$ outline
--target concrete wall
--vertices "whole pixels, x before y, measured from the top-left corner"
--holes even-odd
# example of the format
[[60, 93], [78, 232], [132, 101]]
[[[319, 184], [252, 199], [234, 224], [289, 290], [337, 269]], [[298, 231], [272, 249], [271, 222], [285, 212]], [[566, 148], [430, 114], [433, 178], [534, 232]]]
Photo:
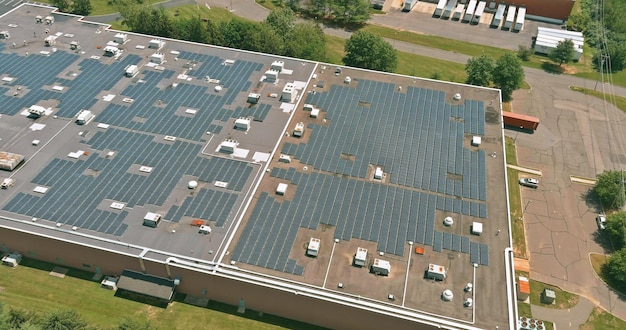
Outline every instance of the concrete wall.
[[[217, 301], [236, 306], [244, 299], [246, 308], [335, 329], [381, 329], [381, 325], [389, 329], [435, 329], [425, 325], [359, 309], [279, 290], [268, 288], [218, 276], [206, 274], [169, 265], [171, 278], [180, 278], [181, 282], [176, 291], [198, 297], [202, 296], [203, 288], [207, 292], [206, 297]], [[141, 262], [136, 256], [128, 256], [46, 238], [26, 233], [0, 228], [0, 246], [8, 248], [8, 250], [21, 252], [24, 256], [74, 268], [93, 271], [98, 267], [103, 274], [121, 274], [123, 269], [143, 271], [153, 275], [168, 277], [168, 271], [164, 264], [145, 260]]]

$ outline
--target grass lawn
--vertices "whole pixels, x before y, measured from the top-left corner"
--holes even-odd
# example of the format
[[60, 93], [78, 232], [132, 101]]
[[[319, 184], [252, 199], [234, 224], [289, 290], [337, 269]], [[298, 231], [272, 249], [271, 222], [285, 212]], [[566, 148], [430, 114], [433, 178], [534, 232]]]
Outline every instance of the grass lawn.
[[[521, 192], [518, 183], [518, 171], [507, 167], [507, 173], [509, 192], [510, 214], [514, 253], [516, 257], [528, 259], [526, 243], [524, 223], [521, 219], [522, 213], [522, 207]], [[506, 164], [517, 165], [517, 159], [514, 139], [509, 137], [505, 137], [505, 147], [507, 162]], [[505, 110], [508, 107], [510, 111], [510, 104], [505, 103]]]
[[608, 255], [594, 253], [590, 253], [590, 261], [594, 270], [598, 276], [602, 278], [602, 267], [608, 260]]
[[6, 304], [6, 308], [31, 310], [41, 314], [60, 308], [76, 310], [88, 322], [98, 328], [108, 328], [121, 322], [126, 315], [141, 320], [148, 320], [161, 329], [194, 329], [199, 324], [208, 329], [321, 329], [314, 326], [270, 315], [263, 315], [248, 309], [244, 315], [236, 313], [237, 307], [211, 301], [206, 309], [183, 303], [184, 295], [179, 295], [176, 300], [165, 309], [114, 296], [114, 291], [101, 289], [99, 283], [90, 280], [92, 273], [71, 269], [64, 278], [50, 276], [49, 272], [54, 265], [25, 258], [18, 268], [0, 267], [0, 301]]
[[[584, 94], [589, 95], [596, 97], [600, 99], [604, 99], [604, 95], [603, 95], [601, 90], [597, 91], [580, 87], [574, 86], [570, 86], [570, 89]], [[626, 98], [618, 96], [607, 94], [607, 98], [606, 101], [611, 102], [614, 98], [615, 104], [618, 108], [624, 112], [626, 112]]]
[[626, 322], [597, 307], [592, 311], [592, 312], [587, 322], [581, 325], [580, 329], [583, 330], [608, 329], [626, 329]]
[[[578, 295], [561, 290], [560, 288], [530, 279], [530, 300], [531, 304], [545, 307], [549, 308], [560, 309], [566, 309], [570, 308], [574, 306], [578, 303], [579, 299]], [[545, 304], [540, 301], [540, 296], [545, 287], [554, 291], [556, 296], [555, 304]]]

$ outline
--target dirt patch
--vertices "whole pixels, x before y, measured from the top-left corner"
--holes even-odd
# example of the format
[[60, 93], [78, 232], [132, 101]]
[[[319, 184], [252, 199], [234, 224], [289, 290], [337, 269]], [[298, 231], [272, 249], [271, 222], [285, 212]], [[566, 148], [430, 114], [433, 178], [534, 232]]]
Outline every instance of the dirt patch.
[[49, 274], [49, 275], [61, 278], [64, 278], [66, 274], [68, 271], [68, 269], [61, 267], [57, 267], [54, 267], [52, 271]]

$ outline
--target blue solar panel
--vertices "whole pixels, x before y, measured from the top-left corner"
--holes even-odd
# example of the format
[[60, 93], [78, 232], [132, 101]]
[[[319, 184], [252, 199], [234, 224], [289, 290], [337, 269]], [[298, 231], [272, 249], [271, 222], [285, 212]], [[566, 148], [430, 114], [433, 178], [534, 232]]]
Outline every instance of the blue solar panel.
[[479, 243], [473, 242], [471, 242], [470, 247], [470, 262], [473, 263], [480, 264], [480, 256]]

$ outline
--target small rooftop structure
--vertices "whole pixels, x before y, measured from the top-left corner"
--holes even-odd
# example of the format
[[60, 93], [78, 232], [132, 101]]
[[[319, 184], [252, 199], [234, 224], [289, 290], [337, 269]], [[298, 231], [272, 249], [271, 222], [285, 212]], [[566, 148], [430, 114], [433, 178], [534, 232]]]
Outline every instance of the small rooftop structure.
[[106, 56], [110, 56], [112, 57], [117, 55], [121, 52], [120, 51], [117, 47], [111, 46], [106, 46], [104, 49], [104, 55]]
[[46, 16], [43, 20], [44, 23], [48, 25], [54, 24], [55, 20], [54, 16]]
[[122, 44], [126, 43], [128, 40], [128, 35], [124, 33], [118, 33], [114, 35], [114, 40], [113, 40], [115, 43]]
[[50, 47], [56, 44], [56, 42], [57, 36], [51, 35], [52, 36], [48, 36], [44, 39], [44, 43], [46, 47]]
[[235, 152], [239, 144], [237, 140], [227, 139], [221, 143], [218, 150], [222, 153], [226, 153], [231, 154]]
[[276, 194], [280, 195], [284, 195], [285, 194], [288, 187], [288, 184], [284, 183], [279, 183], [277, 188], [276, 190]]
[[315, 257], [318, 255], [320, 247], [321, 241], [320, 239], [316, 238], [311, 238], [307, 247], [306, 255], [310, 256]]
[[272, 63], [270, 68], [273, 70], [280, 72], [284, 69], [284, 61], [277, 60]]
[[584, 38], [582, 32], [569, 31], [560, 29], [555, 29], [543, 27], [538, 27], [537, 34], [533, 50], [537, 53], [548, 54], [557, 47], [558, 43], [568, 39], [573, 40], [574, 48], [573, 60], [579, 60], [583, 53]]
[[156, 213], [150, 212], [148, 212], [144, 217], [143, 221], [143, 225], [146, 226], [153, 227], [157, 227], [159, 223], [161, 220], [161, 215]]
[[22, 259], [22, 255], [19, 253], [15, 253], [15, 252], [7, 255], [2, 258], [2, 264], [6, 266], [15, 267], [20, 263]]
[[158, 50], [162, 48], [165, 44], [165, 43], [163, 40], [159, 39], [153, 39], [149, 42], [149, 46], [148, 47], [152, 49], [156, 49]]
[[78, 113], [77, 117], [76, 122], [78, 125], [84, 125], [89, 123], [95, 116], [91, 111], [87, 110], [82, 110]]
[[234, 128], [238, 130], [248, 131], [250, 129], [251, 125], [251, 119], [246, 117], [241, 117], [237, 119], [236, 118]]
[[0, 31], [0, 39], [9, 39], [10, 37], [10, 35], [8, 31]]
[[284, 87], [282, 91], [281, 101], [290, 103], [294, 101], [297, 93], [295, 86], [293, 83], [287, 83]]
[[13, 171], [20, 163], [24, 161], [24, 156], [22, 155], [8, 152], [0, 151], [0, 169], [9, 171]]
[[261, 95], [257, 93], [251, 93], [249, 94], [248, 95], [247, 102], [253, 104], [259, 103], [258, 102], [259, 100]]
[[447, 272], [444, 266], [433, 264], [429, 264], [429, 265], [426, 272], [426, 277], [430, 279], [441, 281], [445, 280], [447, 276]]
[[483, 231], [483, 224], [479, 222], [473, 222], [471, 228], [471, 234], [477, 235], [481, 235]]
[[375, 274], [380, 275], [388, 276], [391, 270], [391, 266], [389, 262], [389, 261], [375, 258], [373, 263], [371, 267], [371, 272]]
[[366, 263], [367, 255], [368, 250], [364, 248], [358, 247], [356, 253], [354, 257], [354, 261], [353, 262], [355, 266], [357, 266], [364, 267]]
[[517, 296], [518, 300], [523, 301], [524, 301], [529, 298], [530, 292], [530, 286], [528, 277], [520, 276], [518, 277]]
[[266, 71], [264, 75], [265, 77], [265, 81], [271, 83], [277, 82], [278, 78], [279, 71], [270, 69], [271, 70]]
[[165, 62], [165, 55], [162, 53], [153, 53], [150, 58], [150, 62], [156, 63], [157, 64], [161, 64]]
[[155, 276], [126, 269], [122, 273], [117, 284], [118, 289], [136, 293], [143, 295], [148, 296], [162, 300], [169, 303], [173, 298], [176, 285], [174, 280]]

